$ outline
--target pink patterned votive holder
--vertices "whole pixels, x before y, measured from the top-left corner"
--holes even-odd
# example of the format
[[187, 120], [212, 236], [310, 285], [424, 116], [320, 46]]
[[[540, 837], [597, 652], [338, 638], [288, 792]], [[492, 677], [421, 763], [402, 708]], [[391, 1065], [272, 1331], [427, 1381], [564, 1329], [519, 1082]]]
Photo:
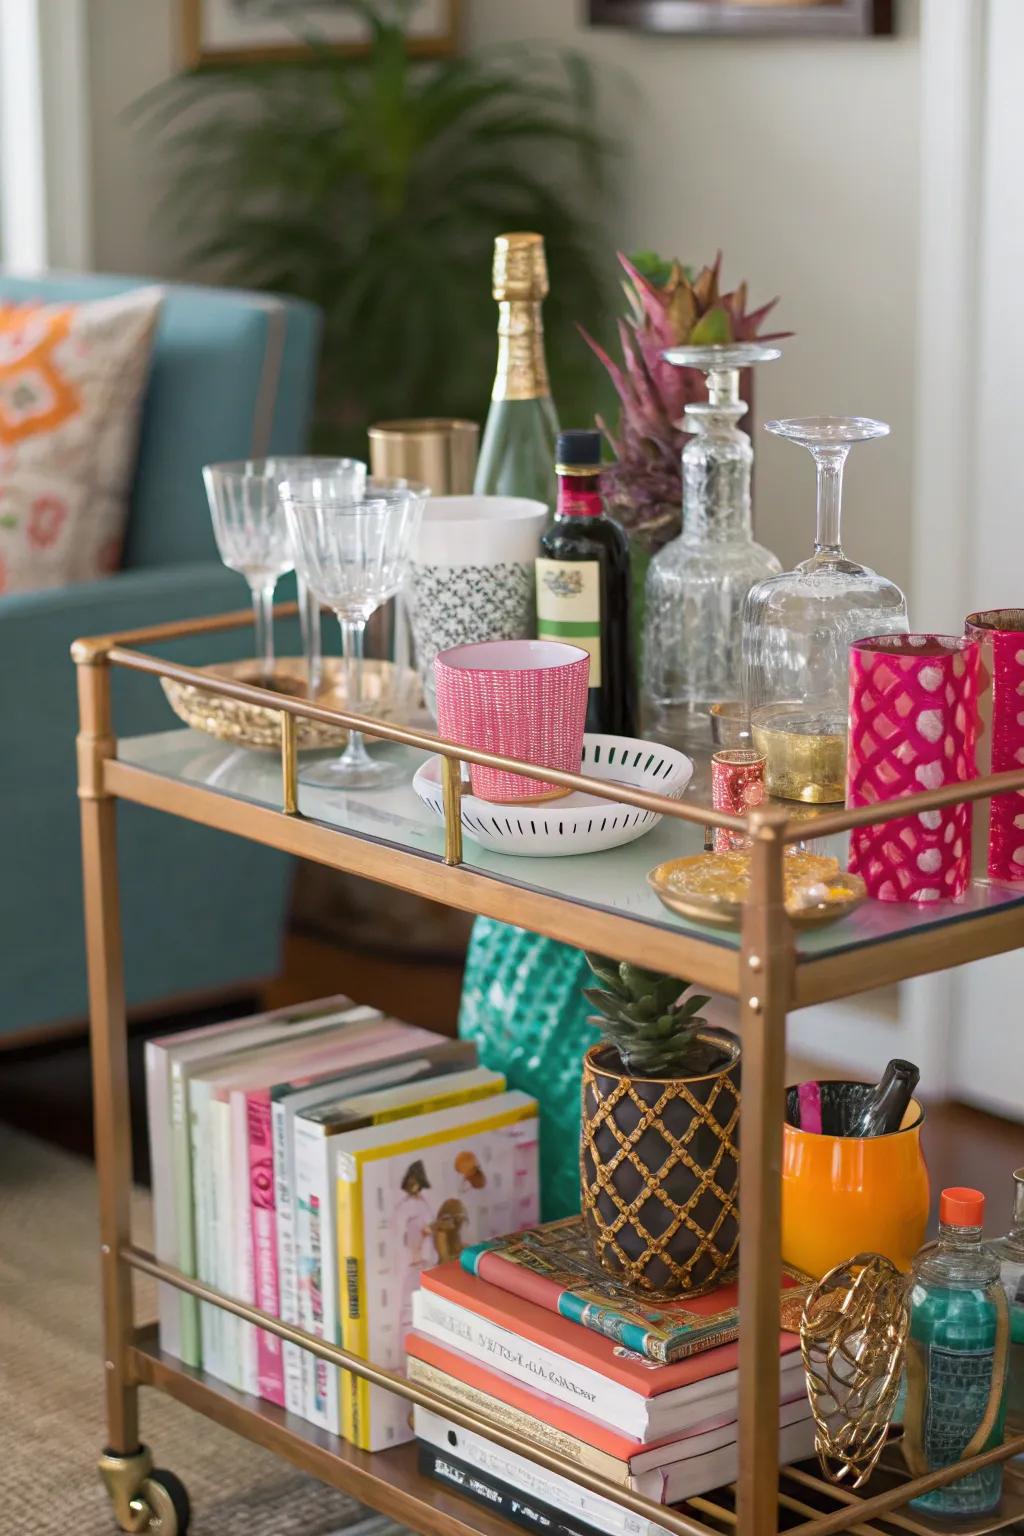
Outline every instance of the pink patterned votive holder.
[[[979, 645], [978, 708], [978, 771], [980, 775], [1024, 769], [1024, 609], [1010, 608], [971, 613], [965, 621], [965, 634]], [[975, 875], [1002, 881], [1024, 882], [1024, 789], [974, 802], [973, 827]]]
[[[978, 645], [971, 639], [957, 636], [914, 634], [865, 638], [850, 647], [850, 701], [847, 806], [867, 806], [975, 778], [976, 707]], [[963, 897], [971, 877], [971, 807], [962, 802], [851, 831], [849, 868], [864, 879], [869, 895], [882, 901], [926, 903]]]
[[[434, 661], [439, 735], [454, 742], [564, 771], [580, 771], [588, 697], [590, 657], [586, 650], [563, 643], [538, 640], [511, 640], [468, 644], [441, 652]], [[542, 779], [474, 764], [470, 766], [472, 792], [492, 802], [523, 803], [557, 797], [566, 792]]]
[[[750, 809], [762, 803], [765, 795], [766, 756], [752, 749], [728, 749], [715, 752], [712, 757], [712, 804], [715, 809], [738, 815], [746, 815]], [[726, 828], [715, 828], [713, 842], [714, 852], [726, 852], [751, 847], [751, 839], [745, 834]]]

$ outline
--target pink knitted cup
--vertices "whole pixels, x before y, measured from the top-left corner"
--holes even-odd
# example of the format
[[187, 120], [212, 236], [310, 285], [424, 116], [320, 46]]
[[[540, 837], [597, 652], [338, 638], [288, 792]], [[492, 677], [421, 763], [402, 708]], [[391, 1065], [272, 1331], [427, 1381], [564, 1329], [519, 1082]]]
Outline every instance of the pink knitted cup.
[[[978, 773], [984, 775], [1024, 768], [1024, 608], [991, 610], [970, 614], [965, 622], [965, 634], [978, 642], [980, 655], [978, 689], [979, 719], [978, 748]], [[1024, 791], [1015, 791], [974, 802], [973, 824], [975, 875], [1001, 881], [1024, 882]]]
[[[434, 661], [439, 735], [451, 741], [565, 771], [580, 771], [588, 694], [590, 656], [584, 649], [561, 643], [537, 640], [510, 640], [468, 644], [441, 652]], [[542, 779], [475, 765], [469, 766], [473, 794], [490, 801], [514, 803], [552, 798], [565, 792]]]
[[[847, 806], [870, 805], [975, 778], [976, 704], [978, 645], [972, 640], [956, 636], [915, 634], [865, 638], [850, 647], [850, 696]], [[925, 903], [963, 897], [971, 876], [971, 813], [969, 803], [959, 803], [851, 831], [849, 866], [864, 878], [869, 895], [883, 901]]]

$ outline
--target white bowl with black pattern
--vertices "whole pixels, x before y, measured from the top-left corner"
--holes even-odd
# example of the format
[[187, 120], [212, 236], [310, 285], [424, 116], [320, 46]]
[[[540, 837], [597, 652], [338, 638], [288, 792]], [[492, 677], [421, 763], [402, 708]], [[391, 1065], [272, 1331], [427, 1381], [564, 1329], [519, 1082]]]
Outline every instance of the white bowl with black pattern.
[[[461, 817], [464, 835], [489, 850], [516, 856], [567, 856], [608, 850], [631, 842], [653, 829], [661, 821], [661, 815], [583, 792], [573, 792], [555, 800], [530, 804], [498, 804], [475, 797], [466, 787], [461, 798]], [[588, 732], [584, 738], [581, 773], [676, 798], [681, 797], [694, 771], [691, 760], [676, 749], [632, 738]], [[415, 773], [412, 785], [420, 799], [443, 821], [440, 756], [430, 756]]]

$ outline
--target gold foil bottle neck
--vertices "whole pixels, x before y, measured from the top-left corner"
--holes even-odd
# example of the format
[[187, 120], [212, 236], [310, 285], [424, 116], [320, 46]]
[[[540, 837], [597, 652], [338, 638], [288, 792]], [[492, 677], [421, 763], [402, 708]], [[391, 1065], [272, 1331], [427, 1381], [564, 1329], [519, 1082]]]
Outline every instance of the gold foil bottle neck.
[[492, 290], [494, 299], [500, 301], [531, 300], [539, 303], [548, 293], [549, 287], [543, 236], [530, 232], [500, 234], [495, 241]]

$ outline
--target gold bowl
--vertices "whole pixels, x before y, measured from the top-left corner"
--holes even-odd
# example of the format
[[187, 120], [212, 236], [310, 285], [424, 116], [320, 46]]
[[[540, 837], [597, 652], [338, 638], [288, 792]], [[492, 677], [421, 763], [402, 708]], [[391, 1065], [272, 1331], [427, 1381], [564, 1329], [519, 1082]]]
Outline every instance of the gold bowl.
[[[281, 713], [271, 707], [242, 702], [164, 677], [160, 681], [174, 713], [188, 726], [230, 744], [264, 750], [279, 750], [281, 742]], [[402, 722], [410, 717], [420, 702], [420, 682], [417, 671], [380, 660], [365, 660], [362, 667], [363, 697], [359, 712], [369, 717]], [[212, 675], [261, 686], [291, 697], [307, 698], [306, 663], [303, 657], [278, 657], [268, 681], [254, 660], [223, 663], [200, 669]], [[296, 716], [296, 742], [298, 750], [316, 750], [343, 746], [348, 736], [344, 727]], [[342, 710], [348, 708], [344, 662], [340, 657], [323, 658], [321, 684], [313, 702], [322, 707]]]
[[[730, 927], [739, 925], [749, 892], [751, 854], [737, 851], [720, 853], [709, 852], [664, 862], [648, 873], [647, 880], [665, 906], [679, 915], [705, 923]], [[866, 891], [861, 877], [842, 871], [836, 858], [793, 849], [784, 856], [784, 896], [787, 915], [795, 926], [812, 926], [837, 919], [853, 910], [864, 898]]]

